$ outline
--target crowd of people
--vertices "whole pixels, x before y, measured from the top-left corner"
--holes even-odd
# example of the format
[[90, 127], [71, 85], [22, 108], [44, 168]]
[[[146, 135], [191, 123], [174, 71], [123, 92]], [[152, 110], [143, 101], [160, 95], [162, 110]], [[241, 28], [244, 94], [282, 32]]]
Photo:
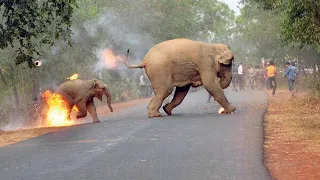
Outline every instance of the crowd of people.
[[262, 66], [257, 65], [255, 66], [248, 65], [247, 67], [241, 62], [238, 67], [234, 62], [232, 69], [232, 77], [233, 75], [232, 84], [232, 89], [233, 91], [244, 90], [247, 88], [253, 89], [251, 90], [257, 89], [262, 90], [265, 86], [266, 88], [268, 87], [266, 82], [266, 69]]
[[[247, 67], [241, 62], [238, 67], [233, 63], [232, 74], [233, 77], [232, 82], [232, 90], [237, 92], [239, 88], [239, 90], [244, 90], [249, 87], [252, 91], [256, 89], [261, 90], [265, 88], [268, 90], [272, 90], [272, 94], [274, 97], [276, 93], [277, 83], [276, 79], [277, 75], [277, 69], [273, 61], [269, 61], [271, 62], [265, 64], [253, 66], [249, 65]], [[284, 67], [286, 67], [284, 73], [280, 77], [288, 79], [288, 86], [289, 90], [294, 97], [297, 89], [294, 87], [296, 83], [299, 73], [297, 68], [294, 63], [287, 62]]]

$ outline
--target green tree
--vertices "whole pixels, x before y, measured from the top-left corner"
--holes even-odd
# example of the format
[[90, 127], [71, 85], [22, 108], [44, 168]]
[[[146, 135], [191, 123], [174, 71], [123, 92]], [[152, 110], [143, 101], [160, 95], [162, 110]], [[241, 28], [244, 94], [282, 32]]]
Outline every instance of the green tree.
[[287, 1], [279, 0], [243, 0], [243, 2], [246, 5], [254, 3], [258, 3], [263, 9], [268, 10], [274, 10], [279, 14], [283, 16], [282, 29], [282, 36], [285, 43], [291, 42], [298, 43], [302, 46], [310, 44], [319, 47], [320, 45], [320, 1], [316, 0], [285, 0]]
[[2, 18], [0, 22], [0, 32], [1, 36], [0, 45], [1, 50], [8, 47], [8, 46], [15, 47], [17, 52], [15, 56], [15, 63], [20, 64], [26, 62], [28, 63], [29, 67], [34, 67], [33, 60], [41, 55], [41, 48], [45, 45], [54, 45], [55, 39], [61, 38], [66, 41], [70, 41], [71, 25], [71, 18], [75, 5], [75, 0], [43, 0], [45, 1], [27, 0], [22, 1], [14, 0], [5, 0], [0, 2], [0, 11]]

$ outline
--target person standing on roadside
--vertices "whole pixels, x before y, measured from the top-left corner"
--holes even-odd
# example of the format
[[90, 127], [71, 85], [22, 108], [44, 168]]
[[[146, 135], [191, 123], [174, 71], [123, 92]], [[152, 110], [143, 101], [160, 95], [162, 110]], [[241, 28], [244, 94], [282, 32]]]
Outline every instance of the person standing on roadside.
[[296, 81], [297, 68], [294, 63], [290, 64], [290, 62], [286, 62], [285, 67], [286, 65], [286, 70], [284, 76], [285, 77], [287, 77], [288, 81], [288, 86], [289, 90], [294, 98], [295, 96], [294, 87], [295, 79]]
[[141, 75], [139, 79], [140, 79], [139, 85], [140, 89], [140, 98], [145, 98], [145, 95], [146, 91], [145, 90], [146, 84], [144, 80], [144, 78], [145, 80], [144, 75]]
[[273, 61], [271, 61], [270, 60], [269, 65], [266, 69], [267, 76], [269, 85], [270, 87], [273, 91], [272, 90], [272, 95], [275, 96], [276, 88], [277, 87], [276, 80], [277, 71]]
[[249, 77], [248, 75], [249, 79], [249, 80], [248, 84], [249, 83], [248, 87], [250, 87], [252, 91], [253, 89], [254, 91], [255, 81], [255, 76], [256, 72], [254, 68], [250, 65], [249, 66], [248, 73]]
[[233, 63], [232, 68], [232, 90], [236, 92], [239, 90], [237, 90], [238, 80], [238, 68], [237, 70], [236, 65], [237, 64]]
[[257, 79], [256, 77], [257, 88], [260, 90], [264, 89], [263, 88], [265, 83], [264, 72], [263, 67], [259, 67], [259, 65], [256, 66], [257, 70]]
[[241, 90], [245, 90], [244, 87], [245, 83], [244, 85], [244, 71], [243, 64], [241, 61], [240, 64], [238, 68], [238, 78], [240, 89]]

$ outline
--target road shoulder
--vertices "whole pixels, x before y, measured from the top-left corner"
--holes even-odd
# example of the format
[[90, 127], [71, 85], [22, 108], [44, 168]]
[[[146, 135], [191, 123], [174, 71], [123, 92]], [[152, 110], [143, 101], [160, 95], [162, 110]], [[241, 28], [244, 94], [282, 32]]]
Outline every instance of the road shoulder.
[[[0, 129], [0, 147], [1, 147], [17, 143], [22, 141], [40, 136], [51, 132], [60, 131], [69, 127], [49, 127], [33, 128], [27, 127], [24, 129], [12, 131], [1, 131]], [[137, 99], [139, 100], [134, 100], [126, 102], [120, 103], [116, 103], [112, 104], [113, 108], [114, 108], [114, 112], [119, 112], [126, 109], [142, 104], [146, 103], [150, 100], [148, 99]], [[103, 106], [97, 107], [97, 112], [100, 118], [102, 118], [106, 117], [111, 114], [109, 109], [107, 105]], [[83, 122], [90, 122], [92, 121], [90, 116], [86, 116], [86, 117], [80, 120]]]
[[301, 179], [302, 180], [320, 179], [320, 135], [319, 131], [320, 127], [320, 102], [308, 98], [308, 94], [299, 94], [297, 98], [292, 98], [286, 90], [280, 90], [275, 97], [272, 97], [269, 92], [269, 103], [265, 117], [265, 141], [264, 145], [265, 155], [265, 163], [269, 171], [274, 178], [278, 180]]

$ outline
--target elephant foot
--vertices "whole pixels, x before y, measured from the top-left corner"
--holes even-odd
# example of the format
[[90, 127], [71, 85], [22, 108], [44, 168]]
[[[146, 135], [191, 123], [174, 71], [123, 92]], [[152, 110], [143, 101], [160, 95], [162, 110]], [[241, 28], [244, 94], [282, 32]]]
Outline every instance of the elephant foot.
[[148, 113], [148, 117], [150, 118], [161, 117], [163, 116], [159, 113], [161, 112], [156, 112], [152, 113]]
[[172, 115], [171, 110], [169, 111], [167, 108], [168, 104], [164, 106], [163, 105], [163, 109], [169, 116]]
[[225, 114], [229, 114], [233, 113], [236, 109], [236, 107], [235, 106], [231, 106], [231, 104], [228, 108], [224, 108], [224, 111], [221, 113]]
[[99, 120], [94, 120], [93, 123], [98, 123], [102, 121]]

